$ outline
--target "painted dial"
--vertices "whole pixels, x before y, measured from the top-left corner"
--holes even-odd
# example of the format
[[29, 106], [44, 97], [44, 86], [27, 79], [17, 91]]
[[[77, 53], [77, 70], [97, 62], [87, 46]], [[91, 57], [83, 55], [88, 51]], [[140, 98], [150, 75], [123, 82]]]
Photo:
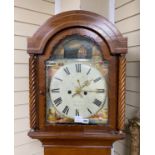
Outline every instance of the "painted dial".
[[50, 96], [53, 104], [59, 113], [60, 113], [68, 117], [73, 118], [76, 116], [80, 116], [84, 118], [87, 118], [95, 114], [104, 106], [106, 98], [106, 83], [105, 79], [102, 75], [99, 70], [92, 66], [87, 64], [77, 63], [73, 63], [62, 66], [58, 71], [57, 71], [51, 80], [50, 87]]

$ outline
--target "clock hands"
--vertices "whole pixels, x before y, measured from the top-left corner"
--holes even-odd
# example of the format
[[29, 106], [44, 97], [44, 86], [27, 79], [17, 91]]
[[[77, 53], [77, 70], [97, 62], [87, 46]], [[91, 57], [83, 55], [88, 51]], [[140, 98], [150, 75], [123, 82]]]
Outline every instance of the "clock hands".
[[73, 97], [77, 95], [81, 95], [79, 96], [83, 97], [81, 93], [81, 91], [84, 91], [82, 89], [85, 87], [90, 85], [92, 83], [90, 82], [94, 80], [88, 80], [84, 81], [82, 85], [80, 84], [80, 80], [77, 80], [77, 82], [79, 86], [80, 87], [78, 87], [75, 89], [75, 93], [71, 96]]
[[90, 82], [94, 80], [88, 80], [84, 81], [82, 86], [81, 87], [80, 80], [77, 80], [77, 81], [79, 85], [79, 89], [81, 90], [86, 86], [88, 86], [92, 83]]
[[81, 93], [81, 87], [82, 89], [80, 82], [80, 80], [77, 80], [77, 82], [79, 86], [80, 87], [76, 87], [75, 92], [72, 96], [73, 97], [77, 95], [81, 95], [79, 96], [83, 97]]
[[83, 97], [81, 93], [79, 93], [75, 92], [72, 96], [73, 97], [77, 95], [81, 95], [79, 96]]

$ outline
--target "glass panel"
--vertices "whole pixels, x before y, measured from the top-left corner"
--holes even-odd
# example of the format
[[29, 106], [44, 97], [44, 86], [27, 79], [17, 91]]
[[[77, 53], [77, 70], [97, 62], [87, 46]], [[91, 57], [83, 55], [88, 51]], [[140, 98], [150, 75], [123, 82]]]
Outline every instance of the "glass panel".
[[106, 124], [108, 120], [108, 89], [107, 85], [108, 71], [108, 62], [103, 59], [99, 46], [92, 40], [85, 36], [73, 35], [67, 37], [58, 44], [54, 49], [54, 54], [50, 59], [46, 61], [46, 105], [46, 119], [48, 123], [75, 123], [102, 124]]

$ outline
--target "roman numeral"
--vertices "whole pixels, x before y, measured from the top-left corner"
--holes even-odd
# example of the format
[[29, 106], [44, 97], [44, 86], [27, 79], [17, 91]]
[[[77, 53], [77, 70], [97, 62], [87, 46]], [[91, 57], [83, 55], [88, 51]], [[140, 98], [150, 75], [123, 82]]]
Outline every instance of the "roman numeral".
[[102, 102], [97, 99], [96, 98], [93, 102], [96, 106], [100, 107], [102, 103]]
[[59, 106], [62, 102], [62, 98], [60, 97], [56, 99], [55, 98], [54, 102], [56, 106]]
[[87, 73], [87, 75], [90, 73], [91, 69], [92, 68], [90, 68]]
[[54, 78], [62, 82], [63, 80], [59, 78], [56, 77]]
[[60, 91], [60, 89], [58, 88], [54, 89], [52, 89], [51, 92], [54, 93], [59, 93]]
[[76, 72], [81, 72], [81, 64], [76, 64]]
[[104, 93], [105, 91], [105, 89], [97, 89], [97, 93]]
[[95, 83], [99, 81], [100, 79], [101, 81], [101, 77], [99, 77], [94, 80]]
[[76, 116], [79, 116], [79, 110], [77, 108], [75, 112]]
[[66, 105], [62, 112], [67, 115], [69, 111], [69, 107], [67, 106]]
[[68, 75], [70, 75], [70, 73], [67, 67], [65, 68], [64, 69], [65, 73]]
[[88, 107], [87, 109], [90, 114], [92, 114], [92, 112]]

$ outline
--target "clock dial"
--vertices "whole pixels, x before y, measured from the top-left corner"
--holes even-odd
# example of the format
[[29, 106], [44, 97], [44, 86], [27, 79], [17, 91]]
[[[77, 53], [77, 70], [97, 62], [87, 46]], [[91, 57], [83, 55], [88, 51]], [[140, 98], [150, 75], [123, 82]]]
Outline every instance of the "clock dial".
[[108, 77], [108, 71], [109, 61], [105, 60], [103, 56], [100, 48], [96, 42], [90, 38], [85, 36], [81, 36], [77, 34], [75, 35], [67, 36], [59, 42], [52, 50], [52, 55], [46, 62], [46, 119], [48, 123], [67, 123], [67, 124], [76, 122], [76, 119], [79, 115], [79, 118], [84, 118], [88, 119], [89, 124], [104, 124], [108, 123], [109, 105], [108, 104], [108, 87], [107, 83]]
[[102, 75], [99, 70], [92, 66], [88, 64], [80, 63], [70, 63], [59, 68], [51, 80], [50, 85], [50, 96], [53, 103], [57, 111], [63, 115], [64, 115], [70, 118], [74, 118], [76, 116], [81, 116], [82, 118], [86, 118], [91, 117], [91, 116], [96, 114], [101, 108], [103, 108], [105, 103], [106, 97], [107, 88], [105, 79]]

